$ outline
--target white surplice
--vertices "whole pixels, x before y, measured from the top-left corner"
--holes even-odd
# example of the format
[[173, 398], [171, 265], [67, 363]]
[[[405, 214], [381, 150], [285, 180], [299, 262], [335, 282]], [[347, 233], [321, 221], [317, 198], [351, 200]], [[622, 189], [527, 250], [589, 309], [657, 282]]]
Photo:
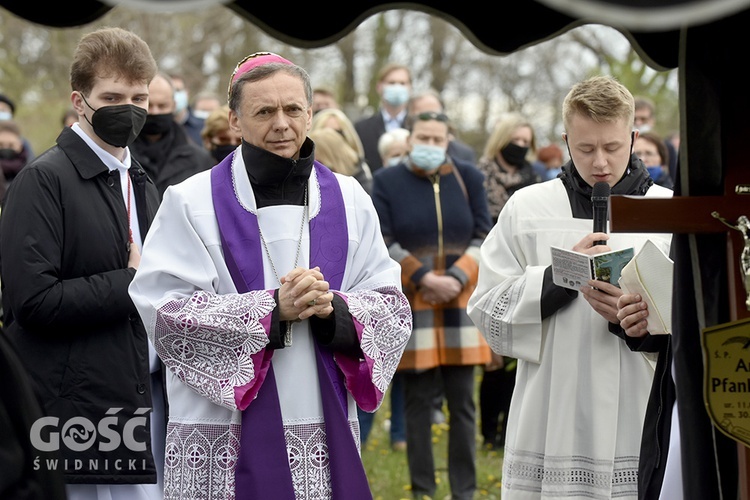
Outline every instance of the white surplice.
[[[165, 474], [165, 498], [189, 497], [207, 499], [234, 498], [234, 467], [239, 454], [241, 411], [235, 399], [235, 389], [252, 386], [258, 369], [249, 356], [263, 350], [268, 341], [262, 320], [269, 318], [275, 303], [269, 291], [280, 287], [273, 265], [281, 276], [294, 268], [304, 207], [287, 205], [257, 208], [241, 155], [236, 155], [232, 169], [235, 194], [245, 210], [255, 213], [274, 263], [263, 253], [265, 289], [238, 294], [225, 260], [212, 199], [210, 170], [168, 188], [144, 245], [143, 257], [129, 292], [163, 361], [168, 367], [169, 420]], [[400, 286], [400, 266], [388, 256], [372, 201], [354, 178], [337, 175], [346, 210], [348, 233], [348, 252], [341, 290], [353, 317], [364, 326], [360, 343], [370, 368], [363, 371], [378, 392], [378, 406], [398, 364], [411, 330], [411, 312]], [[319, 445], [325, 434], [322, 406], [312, 337], [307, 320], [293, 324], [293, 347], [275, 350], [271, 364], [274, 370], [288, 451], [296, 464], [293, 481], [298, 494], [306, 489], [325, 498], [327, 480], [321, 479]], [[315, 219], [321, 207], [321, 194], [314, 169], [309, 184], [310, 219]], [[348, 393], [349, 423], [358, 443], [357, 408], [352, 393]], [[298, 265], [308, 267], [310, 240], [306, 221]], [[161, 341], [180, 334], [183, 352], [159, 349]], [[193, 327], [187, 325], [184, 332], [170, 331], [164, 323], [180, 317], [189, 318]], [[190, 460], [196, 449], [206, 454], [197, 468]]]
[[[656, 353], [632, 352], [623, 340], [608, 331], [608, 322], [593, 310], [581, 295], [548, 318], [542, 320], [540, 306], [544, 272], [551, 263], [550, 246], [571, 248], [593, 229], [591, 219], [573, 219], [568, 196], [561, 180], [556, 179], [518, 190], [509, 200], [482, 246], [478, 285], [469, 302], [468, 313], [495, 352], [518, 359], [517, 378], [510, 408], [502, 476], [502, 495], [504, 500], [551, 498], [636, 499], [638, 460], [644, 416], [654, 373]], [[633, 247], [637, 252], [648, 238], [668, 254], [672, 235], [613, 233], [607, 244], [614, 250]], [[671, 197], [672, 191], [653, 185], [646, 196]]]

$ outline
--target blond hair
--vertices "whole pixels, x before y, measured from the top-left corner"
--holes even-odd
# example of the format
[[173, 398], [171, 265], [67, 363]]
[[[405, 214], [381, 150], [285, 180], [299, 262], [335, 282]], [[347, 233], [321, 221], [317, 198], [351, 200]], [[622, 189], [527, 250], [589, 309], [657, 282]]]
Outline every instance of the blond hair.
[[351, 176], [357, 173], [360, 159], [356, 152], [347, 143], [342, 135], [332, 128], [321, 128], [309, 131], [308, 137], [315, 143], [315, 159], [333, 171], [344, 175]]
[[212, 148], [211, 139], [222, 131], [229, 129], [229, 122], [228, 117], [229, 109], [229, 105], [224, 105], [212, 111], [206, 119], [202, 130], [201, 131], [201, 136], [204, 142], [204, 146], [208, 149]]
[[533, 127], [528, 119], [518, 113], [508, 113], [499, 119], [496, 123], [492, 132], [485, 145], [482, 157], [482, 160], [490, 161], [495, 158], [497, 154], [511, 142], [513, 134], [516, 130], [522, 127], [529, 127], [532, 132], [532, 139], [529, 148], [529, 155], [535, 155], [537, 150], [536, 134]]
[[595, 76], [574, 85], [563, 101], [562, 112], [564, 126], [566, 130], [570, 127], [574, 115], [580, 115], [599, 123], [610, 123], [622, 120], [632, 125], [634, 121], [635, 107], [634, 98], [628, 89], [613, 77], [609, 76]]
[[352, 122], [344, 112], [339, 109], [333, 108], [327, 108], [321, 110], [313, 116], [310, 132], [328, 127], [327, 124], [330, 118], [334, 118], [340, 127], [341, 133], [346, 142], [357, 154], [361, 158], [365, 158], [364, 148], [360, 138]]

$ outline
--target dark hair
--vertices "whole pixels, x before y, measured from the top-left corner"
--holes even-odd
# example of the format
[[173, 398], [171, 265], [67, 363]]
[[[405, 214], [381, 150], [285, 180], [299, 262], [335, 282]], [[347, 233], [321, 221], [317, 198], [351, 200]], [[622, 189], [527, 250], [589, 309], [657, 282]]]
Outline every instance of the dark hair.
[[15, 104], [10, 98], [3, 94], [0, 94], [0, 102], [4, 102], [5, 103], [10, 107], [11, 113], [13, 116], [15, 113]]
[[409, 67], [403, 64], [395, 63], [390, 63], [380, 68], [380, 69], [377, 73], [377, 82], [381, 82], [392, 72], [398, 70], [404, 70], [408, 75], [410, 83], [412, 79], [411, 71]]
[[634, 96], [634, 107], [636, 110], [641, 109], [648, 109], [652, 116], [655, 112], [655, 105], [653, 100], [647, 97], [643, 96]]
[[424, 112], [415, 115], [409, 115], [405, 121], [404, 127], [411, 132], [415, 123], [419, 121], [438, 121], [446, 124], [450, 131], [450, 121], [447, 115], [443, 113], [432, 111]]
[[147, 44], [136, 34], [118, 27], [108, 27], [99, 29], [83, 36], [80, 40], [75, 50], [70, 72], [70, 81], [72, 90], [87, 94], [92, 90], [97, 77], [120, 77], [129, 83], [149, 83], [157, 73], [157, 65]]
[[73, 118], [75, 120], [73, 121], [78, 121], [78, 116], [77, 112], [73, 109], [67, 109], [63, 114], [61, 118], [61, 125], [66, 126], [69, 118]]
[[654, 144], [661, 159], [662, 160], [661, 165], [669, 165], [670, 161], [669, 152], [667, 148], [663, 138], [657, 134], [652, 132], [645, 132], [639, 134], [639, 138], [642, 138]]

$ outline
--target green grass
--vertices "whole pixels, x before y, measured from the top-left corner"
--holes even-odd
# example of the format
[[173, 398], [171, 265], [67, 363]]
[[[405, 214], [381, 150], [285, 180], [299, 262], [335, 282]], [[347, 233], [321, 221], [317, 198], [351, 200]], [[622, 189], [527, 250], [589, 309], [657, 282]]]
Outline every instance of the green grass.
[[[390, 397], [387, 393], [382, 405], [376, 414], [368, 441], [362, 451], [363, 461], [375, 500], [412, 500], [408, 466], [405, 452], [391, 451], [389, 435], [383, 423], [390, 417]], [[477, 416], [477, 489], [476, 499], [500, 499], [501, 487], [500, 479], [502, 468], [502, 451], [489, 450], [483, 447]], [[432, 425], [433, 439], [433, 452], [435, 461], [437, 489], [434, 499], [439, 500], [450, 498], [450, 490], [447, 467], [447, 448], [448, 424]], [[477, 403], [477, 415], [479, 414], [478, 399], [474, 396]], [[478, 377], [481, 377], [482, 370], [477, 370]]]

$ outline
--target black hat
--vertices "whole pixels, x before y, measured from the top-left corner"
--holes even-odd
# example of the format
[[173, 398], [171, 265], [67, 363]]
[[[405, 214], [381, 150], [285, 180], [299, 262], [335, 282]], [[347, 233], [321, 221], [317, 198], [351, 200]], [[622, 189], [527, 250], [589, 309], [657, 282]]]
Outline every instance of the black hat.
[[3, 94], [0, 94], [0, 102], [2, 102], [7, 103], [11, 110], [11, 114], [15, 115], [15, 105], [13, 101], [9, 98]]

